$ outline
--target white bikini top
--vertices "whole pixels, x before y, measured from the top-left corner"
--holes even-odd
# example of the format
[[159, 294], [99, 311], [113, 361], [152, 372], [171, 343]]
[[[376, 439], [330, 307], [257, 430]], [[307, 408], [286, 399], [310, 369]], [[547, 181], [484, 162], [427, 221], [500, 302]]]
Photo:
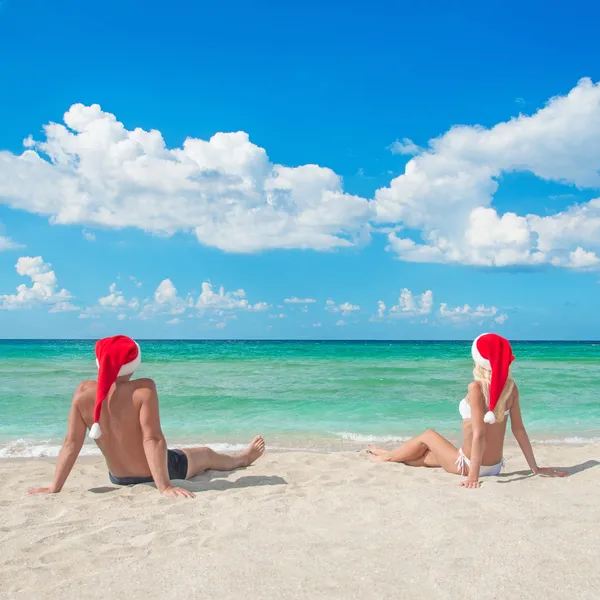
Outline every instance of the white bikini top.
[[[463, 420], [472, 418], [471, 408], [468, 403], [466, 397], [460, 401], [459, 406], [459, 412]], [[511, 410], [507, 410], [504, 412], [505, 416], [509, 415], [510, 411]]]

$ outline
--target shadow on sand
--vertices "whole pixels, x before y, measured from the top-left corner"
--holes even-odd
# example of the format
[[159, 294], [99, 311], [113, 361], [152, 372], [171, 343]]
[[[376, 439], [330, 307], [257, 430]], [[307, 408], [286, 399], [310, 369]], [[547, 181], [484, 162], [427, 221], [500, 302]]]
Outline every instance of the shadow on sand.
[[[232, 481], [225, 479], [233, 472], [222, 472], [210, 471], [188, 480], [173, 480], [174, 485], [195, 493], [210, 491], [214, 490], [221, 491], [254, 487], [283, 485], [287, 485], [287, 481], [281, 477], [277, 476], [244, 476]], [[117, 491], [123, 487], [115, 487], [105, 486], [88, 489], [88, 491], [97, 494], [109, 493]], [[139, 484], [154, 487], [156, 486], [152, 483]]]
[[[528, 471], [518, 471], [510, 473], [505, 473], [498, 475], [499, 481], [496, 483], [508, 483], [520, 481], [534, 477], [531, 471], [527, 470]], [[590, 460], [580, 464], [568, 467], [554, 467], [554, 468], [567, 471], [569, 477], [600, 465], [600, 462], [595, 460]]]

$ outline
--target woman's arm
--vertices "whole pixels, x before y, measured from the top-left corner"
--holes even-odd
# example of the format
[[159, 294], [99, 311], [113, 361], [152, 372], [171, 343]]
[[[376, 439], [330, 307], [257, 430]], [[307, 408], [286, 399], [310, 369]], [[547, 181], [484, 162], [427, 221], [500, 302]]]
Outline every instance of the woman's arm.
[[195, 494], [181, 488], [175, 488], [170, 481], [168, 470], [166, 441], [161, 429], [158, 404], [158, 395], [154, 381], [148, 380], [148, 386], [136, 391], [141, 394], [140, 421], [142, 431], [144, 452], [154, 481], [161, 494], [172, 497], [179, 496], [193, 498]]
[[529, 438], [525, 429], [522, 418], [519, 399], [519, 391], [515, 385], [515, 398], [510, 410], [511, 428], [513, 434], [519, 445], [530, 468], [534, 474], [541, 474], [551, 476], [564, 476], [568, 475], [568, 471], [561, 471], [550, 468], [542, 468], [538, 467]]
[[479, 480], [479, 474], [485, 447], [485, 426], [484, 421], [485, 407], [485, 403], [480, 384], [476, 382], [469, 383], [468, 394], [468, 402], [471, 408], [471, 419], [473, 435], [469, 471], [467, 478], [461, 485], [470, 488], [476, 488], [480, 487]]
[[79, 409], [78, 404], [79, 395], [83, 392], [81, 384], [74, 395], [68, 420], [67, 433], [58, 457], [53, 483], [49, 488], [34, 488], [29, 490], [29, 494], [40, 493], [59, 493], [62, 489], [74, 465], [83, 445], [87, 428]]

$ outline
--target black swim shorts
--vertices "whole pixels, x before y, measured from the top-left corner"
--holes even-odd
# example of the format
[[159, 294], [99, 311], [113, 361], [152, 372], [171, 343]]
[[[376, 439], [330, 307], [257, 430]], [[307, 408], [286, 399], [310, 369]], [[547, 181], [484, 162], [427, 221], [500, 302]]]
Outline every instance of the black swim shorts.
[[[188, 459], [183, 451], [178, 449], [174, 450], [169, 449], [167, 457], [169, 478], [171, 480], [185, 480], [187, 475], [188, 465]], [[118, 477], [109, 472], [109, 476], [111, 483], [122, 486], [133, 485], [144, 483], [153, 483], [153, 477]]]

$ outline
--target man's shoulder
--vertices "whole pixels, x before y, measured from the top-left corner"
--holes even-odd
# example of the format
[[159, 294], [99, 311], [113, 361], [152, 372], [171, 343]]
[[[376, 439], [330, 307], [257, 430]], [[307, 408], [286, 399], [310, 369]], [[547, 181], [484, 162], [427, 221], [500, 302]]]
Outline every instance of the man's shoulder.
[[77, 387], [75, 391], [74, 397], [74, 401], [78, 404], [84, 403], [88, 400], [94, 399], [95, 397], [97, 386], [97, 381], [91, 380], [83, 380]]
[[152, 392], [156, 391], [156, 385], [153, 379], [147, 378], [141, 378], [130, 381], [130, 385], [132, 385], [136, 391], [145, 392]]
[[77, 386], [76, 391], [76, 395], [84, 395], [90, 393], [95, 393], [97, 386], [97, 381], [93, 380], [84, 380]]

